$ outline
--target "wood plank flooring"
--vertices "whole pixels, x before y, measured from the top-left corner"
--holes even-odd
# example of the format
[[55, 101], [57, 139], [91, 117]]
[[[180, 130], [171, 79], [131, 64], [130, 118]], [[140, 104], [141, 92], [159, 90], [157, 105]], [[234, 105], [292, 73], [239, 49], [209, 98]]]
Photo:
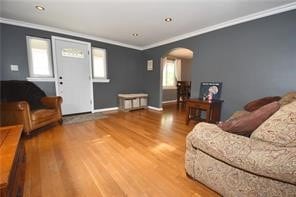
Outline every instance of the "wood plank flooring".
[[185, 111], [177, 111], [175, 105], [165, 105], [163, 113], [150, 110], [141, 110], [127, 113], [121, 112], [109, 113], [108, 118], [76, 124], [50, 127], [25, 140], [25, 145], [27, 157], [24, 196], [47, 196], [51, 197], [66, 196], [107, 196], [133, 196], [137, 197], [144, 196], [167, 196], [171, 197], [188, 196], [218, 196], [217, 194], [198, 182], [192, 180], [186, 176], [184, 168], [185, 137], [194, 125], [185, 125]]

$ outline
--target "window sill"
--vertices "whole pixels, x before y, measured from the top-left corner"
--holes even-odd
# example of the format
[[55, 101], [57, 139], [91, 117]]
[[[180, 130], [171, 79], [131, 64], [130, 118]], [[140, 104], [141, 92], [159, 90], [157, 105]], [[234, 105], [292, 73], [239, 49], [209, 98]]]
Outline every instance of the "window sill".
[[178, 88], [174, 86], [173, 86], [169, 87], [163, 87], [163, 90], [173, 90]]
[[110, 79], [92, 79], [92, 82], [95, 83], [109, 83], [110, 81]]
[[44, 82], [54, 82], [57, 80], [54, 78], [45, 78], [31, 77], [27, 77], [28, 82], [29, 81]]

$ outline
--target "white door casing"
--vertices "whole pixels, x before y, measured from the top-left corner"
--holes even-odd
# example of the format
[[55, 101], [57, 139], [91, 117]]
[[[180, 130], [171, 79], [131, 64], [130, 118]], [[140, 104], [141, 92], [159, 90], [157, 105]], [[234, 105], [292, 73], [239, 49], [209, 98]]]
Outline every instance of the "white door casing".
[[91, 44], [88, 42], [84, 42], [60, 37], [52, 36], [53, 56], [55, 79], [56, 91], [56, 95], [63, 97], [62, 110], [63, 115], [78, 113], [88, 112], [93, 111], [93, 86], [91, 78], [92, 73], [91, 62]]

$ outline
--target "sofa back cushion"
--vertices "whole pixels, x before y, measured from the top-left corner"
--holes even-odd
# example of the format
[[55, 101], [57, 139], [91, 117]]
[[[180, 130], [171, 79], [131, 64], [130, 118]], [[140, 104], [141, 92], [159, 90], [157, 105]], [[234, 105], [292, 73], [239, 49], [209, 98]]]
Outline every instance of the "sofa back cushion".
[[218, 125], [222, 130], [236, 134], [247, 136], [250, 136], [255, 129], [257, 128], [274, 113], [278, 110], [279, 110], [280, 106], [278, 102], [272, 102], [272, 103], [265, 105], [257, 110], [250, 113], [243, 113], [242, 115], [238, 115], [237, 117], [230, 119], [225, 122], [219, 123]]
[[294, 101], [290, 103], [283, 106], [267, 120], [261, 125], [252, 133], [251, 138], [253, 138], [265, 141], [274, 143], [281, 146], [288, 146], [295, 147], [296, 145], [296, 101]]
[[249, 111], [247, 112], [251, 112], [254, 111], [267, 104], [271, 103], [275, 101], [278, 101], [282, 98], [279, 96], [275, 96], [271, 97], [266, 97], [254, 100], [250, 102], [244, 106], [244, 110]]
[[279, 101], [280, 105], [283, 106], [292, 102], [292, 101], [296, 101], [296, 91], [294, 92], [289, 92], [282, 97]]

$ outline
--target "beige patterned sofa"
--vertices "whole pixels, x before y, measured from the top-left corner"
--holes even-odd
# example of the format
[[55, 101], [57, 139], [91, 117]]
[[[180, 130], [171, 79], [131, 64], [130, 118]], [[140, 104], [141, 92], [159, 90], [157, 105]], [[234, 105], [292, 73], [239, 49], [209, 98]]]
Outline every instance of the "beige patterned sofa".
[[296, 197], [296, 100], [283, 106], [274, 114], [253, 132], [250, 138], [229, 133], [222, 130], [214, 124], [202, 123], [197, 124], [193, 130], [188, 134], [186, 142], [185, 168], [188, 175], [211, 188], [217, 192], [224, 196], [292, 196]]

